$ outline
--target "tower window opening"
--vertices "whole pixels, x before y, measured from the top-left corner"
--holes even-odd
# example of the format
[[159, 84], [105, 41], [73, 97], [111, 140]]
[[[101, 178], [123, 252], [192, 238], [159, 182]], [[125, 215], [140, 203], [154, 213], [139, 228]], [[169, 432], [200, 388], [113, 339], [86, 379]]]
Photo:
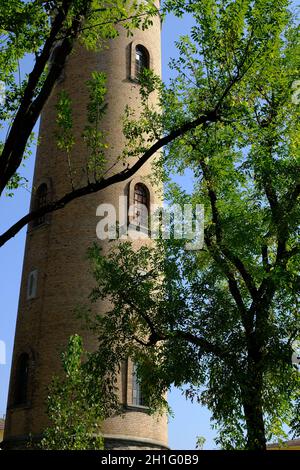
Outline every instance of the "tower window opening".
[[135, 207], [134, 216], [134, 223], [138, 226], [148, 228], [149, 223], [149, 219], [150, 201], [149, 192], [146, 186], [141, 183], [137, 183], [134, 188], [134, 209]]
[[144, 46], [138, 45], [136, 48], [136, 55], [135, 59], [136, 65], [136, 78], [139, 78], [141, 74], [144, 69], [149, 69], [150, 65], [149, 54], [147, 50]]
[[[36, 197], [35, 210], [37, 210], [41, 209], [47, 205], [48, 195], [48, 190], [47, 185], [44, 183], [39, 186], [39, 187], [36, 193]], [[46, 219], [46, 215], [44, 214], [35, 219], [34, 224], [34, 226], [38, 226], [44, 224]]]
[[34, 270], [30, 272], [28, 277], [27, 292], [27, 299], [29, 300], [35, 298], [37, 293], [37, 283], [38, 271], [36, 270]]
[[22, 353], [19, 357], [17, 365], [16, 375], [15, 392], [14, 401], [14, 405], [23, 405], [27, 403], [28, 399], [28, 393], [29, 371], [29, 355], [26, 353]]
[[138, 406], [147, 406], [141, 390], [141, 385], [137, 375], [137, 367], [134, 363], [133, 367], [132, 380], [132, 404]]

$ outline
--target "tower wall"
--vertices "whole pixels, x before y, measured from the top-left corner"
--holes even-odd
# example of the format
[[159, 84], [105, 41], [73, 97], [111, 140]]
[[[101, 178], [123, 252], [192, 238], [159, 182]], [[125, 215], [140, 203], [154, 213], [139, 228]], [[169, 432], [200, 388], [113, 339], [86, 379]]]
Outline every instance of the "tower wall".
[[[114, 185], [100, 192], [75, 200], [63, 209], [46, 217], [45, 223], [37, 227], [30, 226], [27, 235], [20, 296], [4, 439], [7, 447], [22, 446], [28, 435], [39, 437], [49, 422], [45, 413], [46, 390], [52, 377], [60, 371], [60, 352], [65, 349], [69, 336], [77, 332], [83, 336], [85, 347], [90, 350], [96, 347], [96, 339], [84, 329], [74, 314], [75, 305], [85, 303], [94, 284], [86, 254], [88, 248], [96, 241], [96, 225], [99, 220], [96, 216], [96, 207], [102, 203], [111, 203], [118, 209], [120, 195], [126, 196], [134, 181], [144, 181], [151, 191], [151, 203], [158, 203], [162, 200], [159, 188], [150, 188], [150, 182], [146, 179], [151, 171], [151, 164], [147, 163], [133, 179]], [[88, 98], [86, 83], [93, 71], [104, 71], [107, 76], [107, 111], [101, 126], [107, 134], [108, 148], [108, 168], [121, 153], [124, 143], [121, 118], [126, 105], [139, 107], [139, 84], [132, 79], [135, 44], [141, 44], [149, 51], [151, 68], [160, 76], [161, 70], [160, 18], [156, 18], [151, 29], [144, 31], [136, 31], [132, 39], [121, 28], [119, 37], [109, 42], [106, 48], [99, 53], [89, 52], [78, 46], [68, 61], [62, 82], [56, 87], [43, 112], [40, 127], [40, 142], [36, 158], [32, 206], [34, 202], [35, 191], [42, 183], [46, 183], [54, 200], [71, 190], [67, 160], [64, 154], [57, 149], [55, 134], [56, 106], [58, 94], [64, 88], [73, 101], [75, 143], [71, 161], [76, 162], [77, 172], [74, 178], [77, 187], [86, 182], [84, 171], [87, 151], [81, 137], [86, 123], [86, 109]], [[143, 408], [131, 406], [131, 381], [125, 378], [131, 374], [130, 369], [119, 377], [120, 400], [129, 407], [124, 417], [117, 416], [105, 421], [103, 434], [107, 436], [107, 446], [117, 448], [162, 448], [167, 446], [167, 417], [148, 416]], [[14, 406], [14, 396], [17, 359], [25, 351], [30, 357], [29, 395], [26, 406]], [[28, 300], [28, 276], [33, 270], [37, 270], [37, 292], [35, 298]], [[109, 242], [101, 242], [104, 252], [110, 247]], [[121, 162], [110, 171], [115, 172], [123, 168]], [[107, 306], [103, 303], [98, 305], [100, 311], [105, 312]]]

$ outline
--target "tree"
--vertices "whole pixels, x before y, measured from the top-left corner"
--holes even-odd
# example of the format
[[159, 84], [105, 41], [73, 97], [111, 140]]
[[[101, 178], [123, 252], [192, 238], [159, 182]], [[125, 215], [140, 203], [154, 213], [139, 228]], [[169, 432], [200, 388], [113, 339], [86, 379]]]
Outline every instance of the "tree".
[[77, 334], [70, 338], [66, 352], [62, 354], [62, 362], [64, 373], [64, 377], [54, 377], [49, 389], [47, 403], [47, 410], [51, 425], [44, 432], [40, 447], [49, 450], [95, 450], [103, 449], [103, 437], [101, 431], [101, 425], [105, 414], [99, 397], [95, 400], [90, 394], [88, 385], [90, 380], [88, 371], [82, 361], [84, 354], [82, 340]]
[[[265, 449], [267, 440], [284, 436], [283, 424], [299, 429], [299, 372], [291, 363], [293, 343], [300, 335], [299, 308], [299, 271], [300, 267], [299, 224], [300, 217], [299, 144], [299, 105], [292, 99], [293, 87], [299, 68], [299, 26], [289, 9], [288, 0], [190, 1], [185, 7], [179, 2], [166, 2], [179, 12], [187, 11], [194, 16], [195, 24], [189, 37], [183, 37], [178, 44], [180, 58], [172, 63], [176, 74], [169, 87], [160, 89], [165, 111], [161, 120], [147, 105], [147, 95], [150, 91], [149, 83], [143, 88], [145, 103], [145, 120], [136, 120], [129, 110], [126, 129], [131, 142], [128, 152], [134, 156], [143, 146], [143, 125], [152, 132], [180, 126], [188, 117], [191, 123], [203, 109], [208, 109], [225, 94], [216, 121], [191, 129], [169, 145], [156, 169], [167, 186], [166, 195], [171, 203], [203, 204], [205, 211], [204, 249], [199, 251], [187, 251], [183, 240], [160, 240], [153, 246], [145, 246], [134, 252], [130, 243], [120, 243], [104, 258], [96, 245], [90, 251], [96, 284], [91, 297], [93, 301], [110, 298], [112, 307], [104, 317], [89, 317], [99, 340], [99, 349], [93, 356], [93, 366], [103, 368], [103, 357], [108, 358], [107, 369], [112, 381], [116, 378], [118, 363], [130, 356], [138, 366], [138, 373], [151, 410], [166, 406], [164, 394], [171, 384], [187, 388], [186, 397], [207, 405], [219, 430], [218, 443], [228, 449]], [[170, 181], [170, 175], [175, 172], [183, 173], [187, 168], [194, 186], [186, 191]]]

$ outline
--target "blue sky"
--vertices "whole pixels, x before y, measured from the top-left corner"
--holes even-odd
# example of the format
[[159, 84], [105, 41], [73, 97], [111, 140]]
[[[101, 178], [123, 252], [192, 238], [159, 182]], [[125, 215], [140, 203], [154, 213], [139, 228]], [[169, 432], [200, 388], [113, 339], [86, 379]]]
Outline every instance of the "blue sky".
[[[0, 365], [0, 417], [5, 414], [9, 377], [19, 293], [25, 241], [26, 229], [23, 229], [15, 238], [7, 243], [0, 251], [0, 339], [6, 343], [6, 365]], [[174, 419], [170, 417], [169, 432], [169, 444], [172, 449], [195, 449], [196, 437], [201, 435], [206, 438], [206, 449], [216, 448], [213, 440], [214, 434], [210, 427], [210, 417], [209, 412], [198, 405], [187, 402], [179, 390], [172, 390], [169, 397], [169, 401], [175, 415]], [[163, 28], [163, 77], [165, 81], [169, 79], [168, 62], [170, 58], [176, 56], [176, 50], [174, 44], [179, 35], [188, 33], [191, 22], [190, 18], [178, 19], [169, 15]], [[20, 189], [13, 198], [0, 198], [0, 232], [2, 232], [26, 213], [29, 209], [30, 197], [30, 190]], [[35, 153], [34, 151], [32, 157], [27, 161], [22, 173], [31, 182], [33, 174]], [[23, 77], [31, 65], [28, 59], [22, 66]], [[180, 178], [187, 190], [191, 183], [188, 177]]]

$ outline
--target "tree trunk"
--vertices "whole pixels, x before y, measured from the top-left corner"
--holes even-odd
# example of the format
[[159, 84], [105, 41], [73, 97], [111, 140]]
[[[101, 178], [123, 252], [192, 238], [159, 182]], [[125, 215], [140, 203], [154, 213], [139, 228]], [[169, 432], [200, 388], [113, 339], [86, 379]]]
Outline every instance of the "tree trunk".
[[243, 404], [246, 421], [247, 429], [247, 450], [266, 450], [266, 443], [265, 430], [263, 416], [262, 408], [259, 403], [248, 403]]
[[266, 442], [264, 421], [262, 403], [262, 389], [263, 385], [262, 374], [252, 362], [248, 369], [247, 384], [243, 391], [243, 407], [245, 416], [247, 431], [247, 439], [246, 450], [266, 450]]

